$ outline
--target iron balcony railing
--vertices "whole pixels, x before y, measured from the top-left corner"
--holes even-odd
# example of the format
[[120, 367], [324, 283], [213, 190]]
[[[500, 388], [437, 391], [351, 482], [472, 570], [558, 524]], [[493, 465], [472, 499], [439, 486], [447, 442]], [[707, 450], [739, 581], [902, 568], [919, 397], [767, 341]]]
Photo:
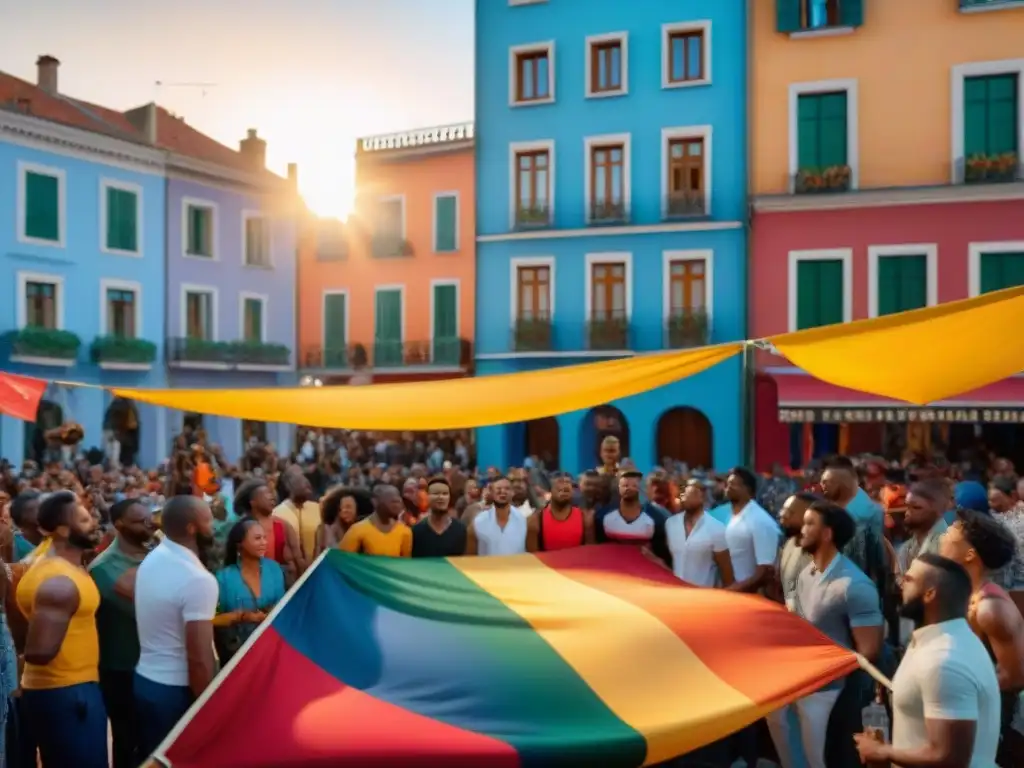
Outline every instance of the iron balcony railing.
[[237, 341], [215, 341], [191, 337], [169, 338], [167, 346], [167, 359], [169, 364], [203, 364], [235, 366], [243, 365], [266, 366], [289, 366], [291, 351], [287, 345], [265, 342]]
[[[549, 316], [540, 316], [520, 318], [511, 327], [509, 351], [520, 353], [566, 352], [581, 351], [611, 352], [637, 349], [638, 330], [624, 312], [615, 312], [580, 322], [554, 322]], [[654, 348], [659, 348], [662, 342], [660, 338], [654, 342]]]
[[589, 207], [588, 216], [588, 223], [595, 226], [624, 224], [629, 222], [629, 212], [623, 202], [592, 202]]
[[697, 310], [673, 309], [666, 323], [665, 332], [665, 343], [668, 348], [677, 349], [696, 347], [709, 343], [710, 337], [709, 317], [705, 311]]
[[548, 204], [527, 205], [520, 205], [516, 207], [514, 224], [516, 229], [542, 229], [551, 226], [551, 210]]
[[384, 339], [376, 339], [368, 343], [356, 343], [345, 345], [310, 346], [304, 349], [300, 363], [302, 369], [317, 370], [336, 370], [362, 368], [403, 368], [412, 367], [467, 368], [472, 364], [473, 346], [469, 340], [456, 337], [439, 337], [432, 340], [413, 341]]
[[707, 211], [706, 197], [704, 191], [679, 191], [669, 193], [665, 199], [663, 207], [665, 219], [670, 220], [692, 217], [698, 217], [706, 215]]

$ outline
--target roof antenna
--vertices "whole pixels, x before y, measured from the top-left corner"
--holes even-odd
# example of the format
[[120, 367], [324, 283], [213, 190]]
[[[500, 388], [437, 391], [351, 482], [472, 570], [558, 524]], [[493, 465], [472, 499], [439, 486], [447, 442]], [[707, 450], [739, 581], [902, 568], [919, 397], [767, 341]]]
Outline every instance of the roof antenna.
[[165, 82], [158, 80], [154, 82], [157, 89], [158, 101], [161, 89], [166, 87], [171, 88], [197, 88], [201, 90], [201, 97], [206, 97], [208, 89], [216, 87], [218, 83], [202, 82]]

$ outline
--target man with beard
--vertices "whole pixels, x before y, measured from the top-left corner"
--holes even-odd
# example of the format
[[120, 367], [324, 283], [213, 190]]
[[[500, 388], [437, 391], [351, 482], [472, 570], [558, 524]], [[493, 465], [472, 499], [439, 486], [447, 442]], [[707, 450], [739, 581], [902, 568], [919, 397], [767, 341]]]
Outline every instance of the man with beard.
[[134, 672], [140, 653], [134, 603], [137, 569], [149, 551], [154, 529], [149, 509], [136, 499], [127, 499], [116, 503], [110, 508], [110, 520], [116, 532], [114, 540], [90, 565], [88, 570], [100, 592], [101, 600], [96, 619], [99, 642], [99, 668], [100, 684], [111, 726], [113, 750], [113, 768], [134, 768], [149, 756], [138, 753], [138, 727], [135, 721], [135, 706], [133, 690]]
[[[914, 483], [910, 488], [906, 498], [906, 510], [903, 523], [906, 539], [897, 551], [893, 567], [894, 577], [897, 583], [901, 582], [913, 561], [919, 556], [925, 554], [938, 554], [942, 535], [948, 530], [943, 516], [950, 505], [949, 489], [942, 481], [926, 480]], [[906, 644], [913, 629], [911, 621], [904, 618], [899, 621], [900, 645]]]
[[214, 678], [213, 622], [218, 600], [217, 581], [204, 565], [214, 543], [214, 518], [207, 503], [194, 496], [175, 496], [164, 506], [161, 517], [164, 539], [138, 566], [135, 584], [135, 613], [141, 652], [134, 679], [134, 691], [141, 754], [150, 755]]
[[822, 495], [831, 502], [845, 509], [855, 522], [857, 531], [844, 548], [843, 554], [857, 565], [875, 584], [880, 594], [885, 592], [887, 576], [884, 564], [883, 525], [883, 511], [858, 484], [858, 477], [852, 461], [847, 456], [835, 456], [828, 461], [821, 479]]
[[412, 528], [412, 557], [446, 557], [462, 555], [466, 552], [467, 528], [450, 514], [451, 498], [451, 486], [444, 477], [434, 477], [427, 482], [429, 513]]
[[1011, 727], [1019, 702], [1018, 696], [1024, 688], [1024, 620], [1007, 592], [991, 581], [991, 574], [1005, 566], [1014, 556], [1017, 547], [1014, 535], [989, 514], [968, 510], [958, 510], [958, 517], [943, 536], [940, 551], [942, 555], [962, 565], [970, 576], [973, 592], [968, 609], [967, 619], [976, 635], [982, 640], [995, 666], [1002, 697], [999, 765], [1009, 768], [1024, 765], [1024, 737]]
[[707, 513], [704, 486], [700, 481], [691, 479], [686, 484], [680, 496], [681, 513], [670, 516], [665, 525], [667, 545], [671, 555], [671, 569], [677, 578], [694, 586], [710, 588], [718, 586], [728, 587], [734, 581], [731, 562], [725, 537], [725, 525]]
[[595, 538], [598, 543], [611, 542], [631, 544], [641, 544], [649, 547], [651, 553], [671, 568], [672, 558], [667, 543], [665, 528], [669, 515], [667, 511], [653, 503], [643, 503], [640, 498], [640, 486], [643, 476], [641, 472], [634, 470], [624, 470], [619, 473], [618, 484], [618, 508], [606, 508], [595, 519]]
[[809, 506], [820, 497], [808, 492], [800, 492], [788, 497], [783, 504], [778, 517], [785, 539], [780, 555], [779, 578], [779, 589], [781, 597], [787, 608], [793, 613], [796, 609], [796, 591], [800, 573], [811, 563], [811, 557], [800, 545], [804, 516]]
[[491, 481], [488, 487], [490, 491], [492, 506], [481, 511], [467, 527], [467, 538], [466, 555], [482, 555], [480, 556], [519, 554], [526, 551], [527, 522], [525, 517], [516, 511], [511, 505], [511, 484], [507, 478], [500, 476]]
[[735, 581], [729, 589], [741, 592], [759, 592], [774, 583], [774, 572], [779, 546], [780, 531], [776, 522], [755, 500], [757, 483], [756, 476], [745, 468], [736, 466], [727, 476], [725, 492], [731, 509], [731, 514], [726, 527], [726, 538], [732, 562]]
[[902, 614], [915, 624], [913, 639], [892, 681], [892, 701], [893, 721], [892, 744], [883, 744], [867, 733], [854, 736], [861, 760], [867, 764], [880, 763], [919, 768], [989, 768], [995, 764], [1000, 731], [1000, 695], [996, 673], [981, 640], [973, 632], [967, 620], [968, 605], [973, 591], [970, 575], [960, 564], [936, 554], [925, 553], [913, 560], [902, 581]]
[[345, 534], [338, 547], [343, 551], [379, 556], [398, 557], [410, 557], [412, 553], [413, 539], [411, 529], [401, 521], [405, 506], [401, 493], [396, 486], [388, 484], [380, 484], [374, 487], [375, 511], [365, 519], [352, 525]]
[[572, 475], [561, 472], [551, 475], [551, 492], [549, 504], [538, 513], [528, 517], [526, 548], [528, 552], [542, 552], [571, 548], [594, 542], [594, 514], [572, 505], [573, 489]]

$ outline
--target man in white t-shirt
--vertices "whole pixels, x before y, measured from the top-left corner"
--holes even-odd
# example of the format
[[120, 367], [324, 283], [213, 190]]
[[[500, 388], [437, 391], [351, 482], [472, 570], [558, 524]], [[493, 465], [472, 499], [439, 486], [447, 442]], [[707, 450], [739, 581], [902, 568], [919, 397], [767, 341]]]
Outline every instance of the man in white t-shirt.
[[862, 761], [928, 768], [955, 766], [966, 768], [994, 768], [1000, 731], [1000, 691], [995, 671], [984, 646], [967, 623], [968, 604], [973, 590], [970, 577], [961, 565], [935, 554], [922, 554], [913, 561], [903, 578], [901, 613], [917, 627], [892, 683], [893, 725], [892, 744], [882, 744], [865, 735], [855, 736]]
[[705, 492], [703, 484], [696, 480], [690, 480], [686, 484], [680, 497], [682, 512], [671, 516], [665, 524], [665, 533], [673, 572], [681, 580], [698, 587], [730, 586], [733, 581], [733, 572], [726, 537], [726, 526], [705, 512]]
[[732, 564], [735, 581], [730, 588], [742, 592], [758, 592], [773, 583], [781, 538], [781, 530], [774, 518], [755, 501], [757, 481], [756, 476], [746, 468], [739, 467], [732, 469], [727, 478], [725, 492], [733, 513], [726, 526], [726, 540]]
[[207, 503], [194, 496], [175, 496], [164, 507], [160, 518], [164, 539], [138, 567], [135, 585], [135, 611], [141, 651], [134, 682], [142, 754], [149, 755], [154, 751], [211, 681], [215, 673], [212, 624], [218, 600], [217, 581], [204, 565], [203, 559], [214, 542], [213, 516]]

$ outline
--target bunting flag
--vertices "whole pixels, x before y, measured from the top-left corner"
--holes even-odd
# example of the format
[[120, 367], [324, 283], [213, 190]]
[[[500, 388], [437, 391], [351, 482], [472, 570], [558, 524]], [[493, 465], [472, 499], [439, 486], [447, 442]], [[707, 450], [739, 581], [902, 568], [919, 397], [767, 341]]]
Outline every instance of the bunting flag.
[[[321, 557], [178, 725], [154, 757], [173, 768], [290, 768], [343, 765], [377, 768], [564, 766], [638, 767], [666, 760], [724, 737], [783, 705], [857, 669], [857, 657], [778, 605], [756, 596], [687, 587], [632, 546], [602, 545], [535, 555], [410, 560], [357, 555], [331, 550]], [[259, 712], [258, 729], [243, 712]]]
[[0, 373], [0, 414], [26, 421], [36, 421], [39, 404], [48, 385], [47, 381], [30, 377], [7, 373]]

